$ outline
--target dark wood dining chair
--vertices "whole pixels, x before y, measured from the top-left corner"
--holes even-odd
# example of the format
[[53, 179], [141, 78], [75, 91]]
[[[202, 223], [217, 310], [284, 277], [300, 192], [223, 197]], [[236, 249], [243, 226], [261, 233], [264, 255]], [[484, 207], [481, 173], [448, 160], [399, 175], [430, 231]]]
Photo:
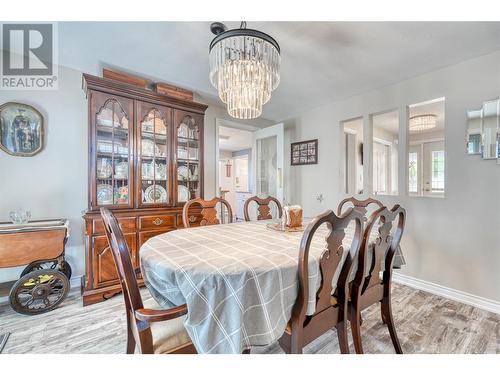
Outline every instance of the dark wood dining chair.
[[[287, 326], [284, 334], [279, 341], [281, 346], [286, 353], [301, 354], [303, 347], [332, 328], [336, 327], [341, 353], [349, 353], [349, 349], [347, 333], [348, 309], [348, 281], [351, 270], [362, 240], [363, 228], [362, 214], [351, 207], [340, 217], [336, 216], [333, 211], [329, 210], [315, 218], [307, 227], [303, 235], [300, 245], [298, 274], [299, 278], [299, 288], [297, 300], [292, 311], [292, 317]], [[321, 274], [321, 284], [316, 296], [315, 313], [311, 316], [306, 315], [309, 297], [309, 254], [311, 243], [316, 232], [325, 223], [329, 231], [325, 241], [325, 250], [319, 262], [319, 266]], [[355, 221], [355, 233], [348, 253], [343, 264], [340, 264], [344, 250], [343, 243], [345, 230], [351, 222]], [[332, 293], [332, 279], [338, 267], [341, 267], [336, 292]]]
[[[382, 321], [387, 325], [395, 351], [399, 354], [403, 353], [395, 328], [391, 304], [391, 285], [394, 256], [401, 240], [405, 224], [406, 212], [402, 207], [396, 205], [390, 210], [383, 206], [375, 211], [370, 217], [364, 233], [358, 260], [358, 266], [351, 290], [351, 302], [349, 308], [349, 314], [355, 350], [359, 354], [363, 353], [360, 328], [361, 324], [361, 311], [374, 304], [380, 303]], [[375, 239], [373, 233], [377, 233]], [[382, 278], [379, 277], [382, 270]]]
[[260, 198], [257, 196], [252, 196], [245, 201], [244, 206], [244, 215], [245, 221], [250, 221], [249, 206], [251, 202], [256, 202], [257, 206], [257, 220], [262, 220], [273, 219], [270, 211], [270, 206], [271, 202], [274, 202], [277, 208], [278, 218], [282, 218], [282, 208], [280, 202], [276, 198], [269, 196], [266, 198]]
[[163, 309], [154, 303], [149, 306], [144, 306], [136, 278], [136, 272], [124, 236], [114, 215], [107, 208], [101, 208], [100, 211], [120, 282], [125, 302], [127, 322], [127, 337], [126, 354], [133, 354], [137, 345], [139, 353], [144, 354], [162, 353], [189, 354], [197, 353], [184, 326], [184, 316], [187, 312], [187, 306], [184, 305], [168, 309]]
[[228, 222], [231, 223], [233, 222], [233, 218], [232, 211], [230, 204], [223, 198], [216, 197], [211, 200], [207, 201], [200, 198], [193, 199], [186, 202], [183, 208], [183, 223], [185, 228], [188, 228], [192, 226], [190, 218], [190, 209], [195, 208], [201, 207], [201, 219], [199, 223], [200, 226], [220, 224], [220, 220], [217, 216], [217, 209], [216, 207], [219, 202], [221, 205], [221, 216], [223, 216], [224, 205], [227, 210], [228, 218]]
[[349, 197], [342, 200], [339, 204], [337, 210], [337, 215], [341, 215], [344, 206], [349, 207], [347, 206], [351, 205], [356, 208], [360, 211], [365, 215], [365, 221], [367, 221], [368, 217], [367, 215], [370, 205], [377, 207], [371, 211], [370, 214], [376, 210], [384, 206], [381, 202], [377, 200], [372, 198], [368, 198], [363, 200], [359, 200], [353, 197]]

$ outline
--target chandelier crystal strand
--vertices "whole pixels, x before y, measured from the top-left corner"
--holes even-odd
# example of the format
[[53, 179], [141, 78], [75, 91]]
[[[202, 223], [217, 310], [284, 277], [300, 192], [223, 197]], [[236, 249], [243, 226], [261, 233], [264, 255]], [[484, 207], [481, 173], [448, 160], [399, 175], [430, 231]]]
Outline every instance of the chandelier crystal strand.
[[[270, 100], [272, 91], [279, 85], [280, 54], [277, 47], [265, 39], [270, 37], [254, 30], [248, 30], [251, 34], [245, 35], [247, 29], [236, 29], [228, 32], [236, 31], [238, 35], [230, 36], [221, 39], [211, 46], [209, 59], [210, 65], [210, 80], [213, 86], [217, 88], [220, 99], [227, 104], [228, 113], [233, 117], [241, 119], [250, 119], [259, 117], [262, 113], [262, 106]], [[260, 38], [259, 33], [265, 36]]]

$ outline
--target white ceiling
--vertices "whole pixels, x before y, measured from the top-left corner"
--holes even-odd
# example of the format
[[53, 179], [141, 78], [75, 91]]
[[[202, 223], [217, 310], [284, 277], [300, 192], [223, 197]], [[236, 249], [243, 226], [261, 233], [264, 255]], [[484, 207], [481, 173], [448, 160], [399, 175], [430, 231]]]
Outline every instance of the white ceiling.
[[[500, 49], [500, 22], [249, 22], [247, 27], [261, 30], [273, 36], [280, 43], [282, 54], [281, 82], [270, 101], [264, 107], [263, 117], [277, 121], [328, 102], [342, 99]], [[104, 65], [139, 74], [157, 80], [173, 83], [197, 92], [209, 103], [220, 103], [208, 78], [208, 46], [213, 36], [209, 30], [210, 22], [109, 22], [99, 23], [77, 22], [63, 22], [59, 24], [59, 59], [61, 64], [93, 74], [99, 74]], [[230, 28], [237, 27], [240, 22], [227, 22]]]
[[223, 150], [232, 151], [237, 151], [252, 148], [252, 132], [244, 130], [227, 127], [219, 126], [219, 149]]
[[399, 131], [399, 111], [390, 111], [392, 112], [387, 112], [379, 114], [373, 116], [373, 127], [375, 128], [382, 129], [392, 134], [397, 134]]

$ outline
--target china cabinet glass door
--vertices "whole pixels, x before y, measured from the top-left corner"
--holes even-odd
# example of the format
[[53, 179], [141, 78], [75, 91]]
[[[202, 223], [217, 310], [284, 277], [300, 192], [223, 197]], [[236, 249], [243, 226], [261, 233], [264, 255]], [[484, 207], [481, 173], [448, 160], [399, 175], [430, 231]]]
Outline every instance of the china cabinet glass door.
[[182, 203], [192, 199], [201, 197], [201, 167], [200, 160], [202, 156], [201, 152], [200, 128], [198, 116], [194, 116], [181, 112], [176, 112], [177, 126], [177, 140], [176, 144], [177, 148], [177, 202]]
[[131, 167], [130, 138], [131, 130], [129, 126], [132, 109], [132, 101], [122, 98], [111, 98], [97, 95], [95, 99], [97, 111], [95, 115], [95, 156], [94, 197], [93, 201], [95, 206], [110, 206], [131, 207], [130, 184], [132, 171]]
[[169, 124], [171, 114], [170, 109], [159, 107], [152, 108], [145, 104], [139, 103], [138, 143], [138, 167], [139, 175], [138, 177], [140, 189], [139, 193], [140, 197], [139, 206], [166, 205], [170, 203], [169, 172], [169, 143], [170, 139], [168, 122]]

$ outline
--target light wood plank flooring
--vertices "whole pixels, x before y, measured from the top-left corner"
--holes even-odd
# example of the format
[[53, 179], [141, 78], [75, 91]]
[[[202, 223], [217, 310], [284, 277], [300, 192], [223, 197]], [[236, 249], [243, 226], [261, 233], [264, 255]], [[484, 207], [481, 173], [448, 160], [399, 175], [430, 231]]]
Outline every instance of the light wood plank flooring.
[[[38, 316], [26, 316], [14, 313], [8, 305], [0, 305], [0, 333], [10, 331], [11, 335], [2, 353], [123, 353], [125, 349], [125, 319], [122, 296], [118, 295], [103, 303], [82, 307], [81, 300], [78, 291], [73, 291], [65, 302], [57, 310]], [[500, 353], [500, 315], [495, 314], [401, 285], [395, 284], [393, 292], [393, 305], [396, 325], [404, 353]], [[378, 307], [372, 306], [363, 313], [362, 335], [365, 353], [394, 353], [387, 329], [380, 320], [380, 311]], [[336, 333], [332, 330], [305, 347], [305, 353], [339, 353]], [[265, 347], [252, 349], [252, 353], [282, 353], [280, 346], [276, 343]], [[151, 298], [145, 289], [143, 289], [144, 298]]]

